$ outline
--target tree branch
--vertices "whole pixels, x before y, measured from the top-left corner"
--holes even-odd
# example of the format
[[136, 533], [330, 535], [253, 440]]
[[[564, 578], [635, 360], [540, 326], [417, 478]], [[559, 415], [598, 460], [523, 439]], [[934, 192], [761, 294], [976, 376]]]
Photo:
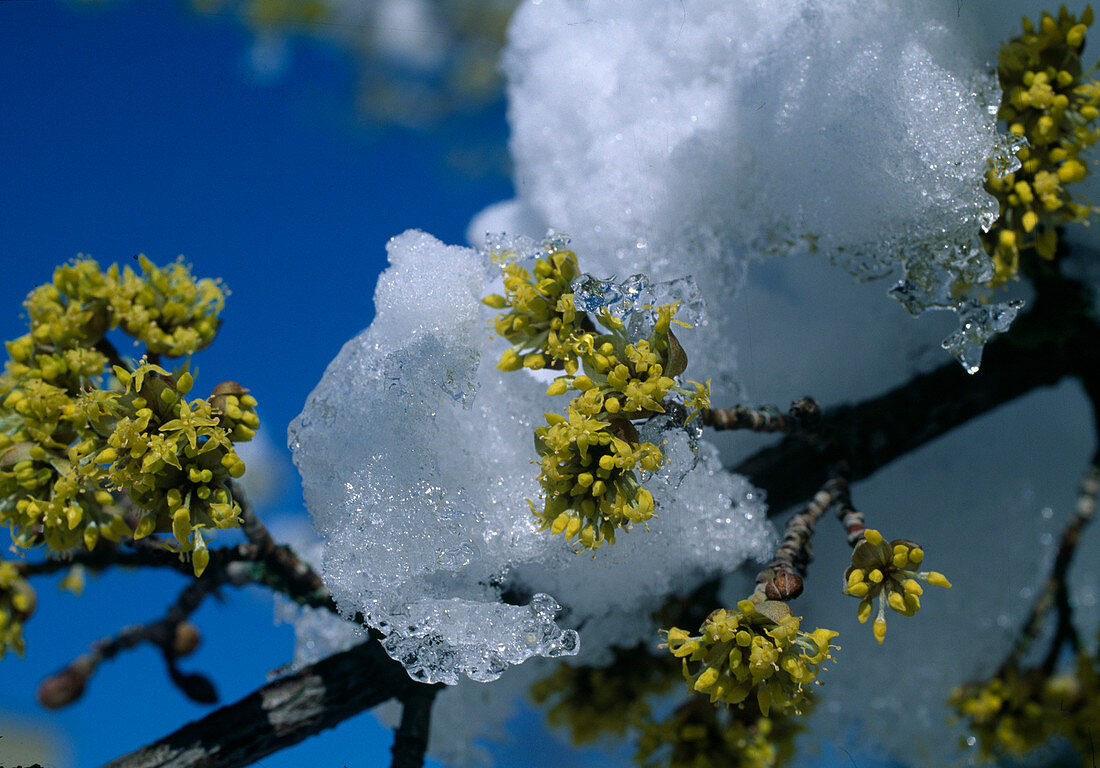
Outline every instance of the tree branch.
[[410, 717], [422, 722], [426, 734], [427, 714], [418, 714], [423, 707], [430, 707], [432, 696], [419, 692], [432, 687], [411, 680], [401, 665], [387, 656], [375, 637], [350, 650], [331, 656], [298, 672], [268, 684], [244, 698], [184, 727], [156, 742], [109, 763], [103, 768], [233, 768], [250, 765], [266, 756], [295, 744], [396, 696], [413, 708]]
[[811, 442], [797, 435], [787, 436], [776, 446], [761, 450], [731, 469], [749, 478], [756, 486], [766, 491], [770, 514], [776, 514], [813, 496], [828, 479], [830, 468], [846, 463], [852, 483], [867, 477], [898, 458], [926, 444], [954, 428], [1038, 388], [1055, 385], [1066, 376], [1083, 376], [1100, 346], [1100, 327], [1084, 313], [1079, 297], [1080, 285], [1064, 279], [1039, 300], [1033, 310], [1017, 320], [1011, 331], [987, 345], [980, 373], [968, 376], [956, 362], [947, 363], [884, 394], [859, 403], [827, 409], [814, 433], [818, 438]]
[[401, 720], [396, 730], [392, 749], [393, 759], [391, 768], [422, 768], [428, 744], [431, 708], [435, 697], [442, 685], [419, 685], [412, 688], [404, 699]]

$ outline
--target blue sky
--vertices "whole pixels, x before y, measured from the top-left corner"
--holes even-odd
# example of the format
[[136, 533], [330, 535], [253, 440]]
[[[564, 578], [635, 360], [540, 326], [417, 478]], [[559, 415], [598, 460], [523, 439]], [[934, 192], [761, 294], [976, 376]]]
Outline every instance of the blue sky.
[[[217, 343], [197, 356], [198, 392], [226, 379], [239, 380], [258, 397], [262, 421], [280, 448], [289, 422], [342, 344], [371, 321], [373, 282], [385, 265], [384, 242], [409, 227], [421, 228], [449, 242], [461, 242], [470, 217], [486, 205], [510, 196], [510, 183], [500, 174], [474, 178], [447, 167], [447, 147], [472, 135], [502, 146], [506, 133], [503, 110], [453, 121], [431, 135], [362, 125], [353, 112], [355, 65], [333, 47], [297, 42], [285, 76], [269, 82], [257, 77], [245, 66], [251, 36], [236, 22], [193, 15], [183, 2], [119, 2], [92, 9], [50, 0], [0, 1], [0, 188], [0, 335], [7, 340], [25, 332], [19, 303], [33, 286], [49, 279], [53, 266], [84, 252], [104, 263], [127, 262], [139, 251], [161, 264], [183, 253], [199, 275], [223, 277], [231, 292]], [[28, 655], [0, 661], [0, 734], [9, 744], [18, 737], [17, 719], [46, 717], [69, 744], [70, 763], [56, 756], [50, 766], [97, 764], [153, 740], [209, 710], [189, 703], [170, 686], [156, 652], [143, 648], [103, 665], [80, 704], [55, 715], [43, 715], [32, 697], [37, 681], [82, 652], [89, 643], [127, 624], [158, 618], [184, 582], [174, 575], [130, 572], [93, 578], [79, 600], [39, 583], [39, 610], [27, 626]], [[235, 592], [204, 607], [197, 617], [205, 635], [204, 645], [183, 667], [212, 675], [227, 703], [264, 683], [267, 672], [290, 660], [293, 639], [289, 627], [272, 627], [270, 602], [261, 592]], [[367, 715], [260, 764], [267, 766], [384, 764], [391, 734]], [[274, 507], [283, 511], [301, 509], [295, 477]]]

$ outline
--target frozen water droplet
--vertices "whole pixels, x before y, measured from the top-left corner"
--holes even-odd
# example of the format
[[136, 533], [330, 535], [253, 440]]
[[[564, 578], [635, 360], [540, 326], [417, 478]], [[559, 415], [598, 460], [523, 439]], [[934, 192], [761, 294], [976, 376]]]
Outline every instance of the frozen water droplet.
[[706, 306], [702, 293], [695, 278], [691, 275], [653, 285], [653, 304], [661, 304], [679, 302], [676, 318], [681, 321], [697, 327], [707, 325]]
[[578, 310], [592, 312], [605, 309], [612, 315], [621, 319], [636, 311], [648, 302], [650, 287], [648, 279], [644, 274], [635, 274], [620, 282], [616, 282], [615, 278], [602, 280], [587, 274], [583, 274], [574, 281], [572, 286], [574, 293], [574, 305]]
[[888, 292], [891, 296], [900, 302], [910, 314], [917, 315], [921, 314], [924, 308], [918, 300], [911, 282], [903, 279], [898, 281]]
[[649, 290], [650, 286], [648, 278], [642, 274], [636, 274], [627, 278], [621, 285], [622, 298], [620, 302], [623, 314], [635, 310], [643, 303], [642, 298]]
[[980, 227], [984, 233], [988, 233], [998, 218], [998, 210], [987, 209], [980, 212], [978, 217]]
[[665, 463], [654, 473], [642, 472], [642, 484], [649, 483], [651, 478], [664, 485], [673, 488], [678, 488], [684, 478], [699, 463], [699, 452], [698, 441], [702, 433], [697, 420], [685, 425], [689, 412], [682, 404], [672, 401], [668, 403], [666, 412], [647, 420], [639, 429], [639, 440], [657, 445], [665, 456]]
[[994, 154], [990, 159], [990, 165], [999, 179], [1020, 169], [1022, 165], [1017, 155], [1019, 150], [1030, 145], [1028, 141], [1022, 134], [1009, 133], [1002, 138]]
[[593, 312], [618, 302], [622, 299], [623, 295], [619, 286], [613, 279], [601, 280], [587, 274], [583, 274], [572, 283], [574, 295], [574, 305], [578, 311]]
[[484, 252], [489, 256], [491, 261], [500, 265], [531, 259], [544, 258], [551, 254], [566, 248], [570, 241], [569, 236], [550, 228], [541, 240], [522, 235], [509, 235], [502, 233], [486, 233]]
[[959, 328], [943, 340], [942, 347], [957, 358], [969, 375], [979, 371], [984, 344], [994, 335], [1007, 330], [1024, 304], [1020, 299], [986, 305], [978, 305], [971, 302], [962, 302], [956, 310], [958, 314]]

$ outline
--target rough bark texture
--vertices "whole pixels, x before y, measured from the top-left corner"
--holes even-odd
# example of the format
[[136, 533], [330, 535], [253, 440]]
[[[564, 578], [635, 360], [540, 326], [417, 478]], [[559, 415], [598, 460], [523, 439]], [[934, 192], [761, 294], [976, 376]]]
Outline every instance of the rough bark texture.
[[[160, 740], [107, 764], [106, 768], [231, 768], [250, 765], [270, 754], [290, 746], [394, 697], [405, 699], [421, 689], [432, 689], [410, 679], [401, 665], [389, 658], [378, 643], [372, 639], [346, 652], [332, 656], [297, 673], [269, 683], [238, 702], [224, 707]], [[426, 719], [421, 742], [421, 763], [426, 737]], [[411, 756], [404, 765], [419, 765]], [[413, 697], [419, 702], [425, 699], [421, 693]]]

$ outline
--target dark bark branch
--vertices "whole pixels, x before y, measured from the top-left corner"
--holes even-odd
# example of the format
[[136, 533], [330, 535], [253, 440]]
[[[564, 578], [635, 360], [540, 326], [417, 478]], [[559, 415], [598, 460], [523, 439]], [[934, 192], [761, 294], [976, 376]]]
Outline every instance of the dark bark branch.
[[[394, 697], [418, 701], [412, 708], [430, 706], [430, 696], [425, 704], [415, 691], [429, 687], [411, 680], [401, 665], [389, 658], [376, 640], [372, 639], [348, 651], [332, 656], [296, 673], [267, 684], [240, 701], [222, 708], [160, 740], [107, 764], [106, 768], [233, 768], [250, 765], [270, 754], [286, 748]], [[427, 715], [415, 715], [422, 718], [426, 729]]]
[[69, 569], [75, 565], [82, 565], [90, 571], [99, 572], [115, 567], [131, 567], [168, 568], [189, 576], [193, 574], [192, 565], [181, 561], [177, 555], [166, 550], [147, 547], [131, 550], [123, 549], [111, 542], [102, 542], [92, 552], [80, 550], [56, 559], [52, 558], [33, 562], [17, 562], [16, 566], [24, 577], [30, 577], [50, 574]]
[[421, 768], [428, 745], [431, 708], [435, 697], [441, 686], [420, 685], [413, 688], [403, 700], [403, 708], [400, 723], [395, 732], [394, 743], [391, 750], [393, 755], [392, 768]]
[[811, 442], [798, 435], [787, 436], [778, 445], [757, 452], [732, 468], [766, 491], [771, 515], [811, 498], [828, 478], [830, 467], [846, 463], [853, 482], [867, 477], [898, 458], [926, 444], [954, 428], [1038, 388], [1056, 384], [1065, 376], [1083, 376], [1100, 346], [1100, 329], [1075, 303], [1060, 303], [1057, 295], [1036, 305], [1035, 310], [1020, 318], [1009, 333], [991, 342], [985, 351], [981, 372], [971, 377], [956, 362], [947, 363], [880, 396], [855, 404], [827, 409]]

